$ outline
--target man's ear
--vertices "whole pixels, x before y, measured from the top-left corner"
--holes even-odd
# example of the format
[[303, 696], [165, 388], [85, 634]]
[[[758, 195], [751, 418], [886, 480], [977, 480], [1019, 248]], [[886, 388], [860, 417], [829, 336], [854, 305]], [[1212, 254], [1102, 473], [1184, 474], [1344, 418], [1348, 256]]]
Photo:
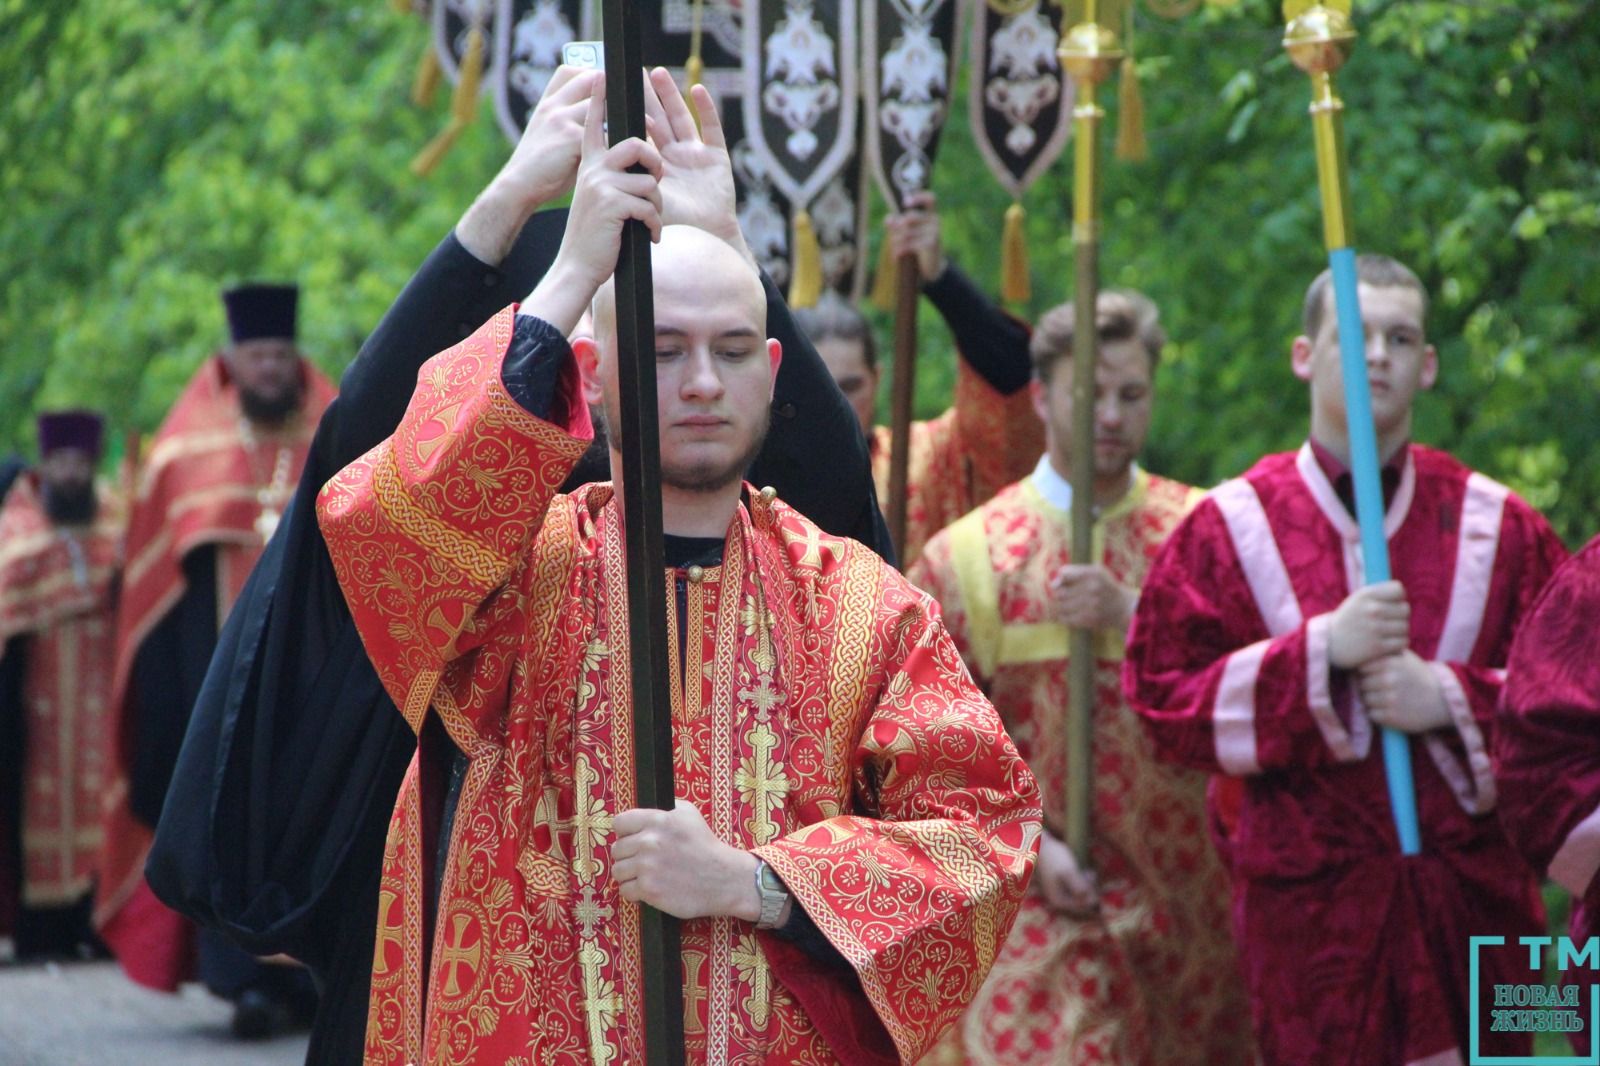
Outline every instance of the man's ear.
[[1049, 425], [1049, 415], [1047, 399], [1048, 385], [1037, 373], [1030, 378], [1028, 385], [1029, 396], [1034, 411], [1042, 424]]
[[1419, 378], [1419, 386], [1422, 391], [1430, 390], [1437, 381], [1438, 373], [1438, 358], [1435, 346], [1427, 345], [1425, 349], [1421, 371]]
[[782, 359], [782, 344], [776, 339], [770, 338], [766, 341], [770, 365], [771, 380], [769, 390], [769, 400], [775, 392], [775, 385]]
[[582, 335], [571, 338], [570, 344], [579, 368], [585, 402], [592, 407], [603, 403], [603, 391], [599, 372], [600, 350], [598, 343], [591, 337]]
[[1302, 334], [1295, 337], [1291, 345], [1291, 368], [1296, 377], [1303, 381], [1310, 381], [1312, 376], [1312, 369], [1311, 365], [1313, 350], [1312, 340], [1307, 336]]

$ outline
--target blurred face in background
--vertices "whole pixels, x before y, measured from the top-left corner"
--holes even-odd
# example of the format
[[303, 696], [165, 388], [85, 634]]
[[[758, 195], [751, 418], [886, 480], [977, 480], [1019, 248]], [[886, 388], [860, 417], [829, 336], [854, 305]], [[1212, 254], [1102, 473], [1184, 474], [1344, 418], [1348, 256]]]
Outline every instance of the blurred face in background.
[[294, 342], [288, 339], [260, 338], [234, 344], [224, 353], [224, 360], [240, 394], [241, 408], [252, 422], [268, 426], [280, 425], [301, 407], [304, 388], [304, 377], [300, 354]]
[[868, 363], [864, 344], [859, 340], [834, 336], [814, 341], [814, 346], [836, 384], [857, 415], [863, 432], [870, 439], [874, 422], [876, 396], [879, 382], [879, 371]]
[[45, 511], [53, 521], [62, 525], [88, 524], [96, 515], [96, 502], [94, 481], [95, 456], [81, 448], [55, 448], [40, 460], [38, 471]]

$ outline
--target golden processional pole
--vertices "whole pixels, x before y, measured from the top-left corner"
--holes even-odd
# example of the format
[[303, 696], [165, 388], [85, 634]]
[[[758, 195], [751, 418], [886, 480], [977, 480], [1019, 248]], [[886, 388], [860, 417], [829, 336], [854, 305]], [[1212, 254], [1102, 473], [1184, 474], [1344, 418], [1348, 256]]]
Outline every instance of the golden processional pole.
[[[1099, 127], [1105, 113], [1096, 100], [1097, 87], [1109, 77], [1122, 57], [1115, 32], [1098, 22], [1098, 0], [1085, 0], [1083, 20], [1064, 34], [1057, 54], [1075, 85], [1074, 128], [1074, 176], [1072, 232], [1075, 257], [1075, 311], [1072, 360], [1073, 382], [1071, 557], [1075, 565], [1093, 564], [1095, 379], [1098, 356], [1097, 320], [1100, 174]], [[1093, 629], [1074, 626], [1070, 635], [1067, 771], [1068, 794], [1065, 840], [1080, 865], [1088, 869], [1093, 787], [1093, 708], [1095, 699]]]
[[[1351, 233], [1346, 158], [1343, 136], [1343, 103], [1335, 93], [1332, 76], [1347, 59], [1357, 36], [1350, 19], [1350, 0], [1291, 0], [1283, 5], [1287, 23], [1284, 44], [1293, 62], [1311, 77], [1313, 98], [1311, 110], [1324, 228], [1338, 327], [1351, 466], [1366, 585], [1391, 579], [1376, 440], [1366, 363], [1364, 329], [1359, 304], [1356, 254]], [[1383, 728], [1382, 743], [1387, 783], [1399, 843], [1403, 854], [1418, 854], [1421, 846], [1408, 736], [1394, 729]]]

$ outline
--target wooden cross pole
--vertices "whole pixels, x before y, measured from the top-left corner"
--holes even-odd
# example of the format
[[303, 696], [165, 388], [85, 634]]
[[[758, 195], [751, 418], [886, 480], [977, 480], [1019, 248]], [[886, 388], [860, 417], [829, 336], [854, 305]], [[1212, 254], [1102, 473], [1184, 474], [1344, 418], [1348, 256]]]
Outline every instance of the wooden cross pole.
[[[668, 652], [654, 343], [653, 298], [649, 232], [641, 222], [629, 221], [625, 226], [614, 280], [619, 361], [620, 423], [616, 442], [621, 453], [630, 647], [630, 674], [635, 745], [636, 799], [640, 805], [670, 811], [675, 805], [671, 713], [664, 696], [669, 690]], [[650, 906], [640, 906], [646, 1061], [651, 1066], [679, 1066], [685, 1057], [681, 948], [677, 921]], [[604, 0], [602, 14], [605, 47], [607, 124], [611, 143], [646, 135], [642, 54], [638, 20], [630, 16], [628, 0]]]

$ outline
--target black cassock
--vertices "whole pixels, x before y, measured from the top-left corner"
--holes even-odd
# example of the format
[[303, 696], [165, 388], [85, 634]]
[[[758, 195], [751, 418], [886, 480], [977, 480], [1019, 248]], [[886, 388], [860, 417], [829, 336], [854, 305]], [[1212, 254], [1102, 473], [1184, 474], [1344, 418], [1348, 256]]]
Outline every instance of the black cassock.
[[[450, 236], [432, 253], [363, 346], [318, 428], [296, 495], [222, 632], [183, 744], [146, 870], [150, 885], [165, 903], [258, 954], [286, 953], [307, 963], [324, 993], [306, 1062], [349, 1065], [361, 1060], [374, 942], [382, 853], [393, 802], [418, 741], [386, 693], [362, 650], [313, 514], [316, 493], [333, 474], [395, 431], [424, 361], [464, 338], [495, 313], [530, 292], [558, 249], [567, 214], [554, 210], [534, 216], [505, 263], [488, 268]], [[768, 438], [750, 474], [831, 533], [855, 537], [888, 556], [888, 540], [873, 492], [867, 450], [858, 422], [811, 345], [797, 330], [779, 291], [766, 277], [768, 332], [784, 346]]]

